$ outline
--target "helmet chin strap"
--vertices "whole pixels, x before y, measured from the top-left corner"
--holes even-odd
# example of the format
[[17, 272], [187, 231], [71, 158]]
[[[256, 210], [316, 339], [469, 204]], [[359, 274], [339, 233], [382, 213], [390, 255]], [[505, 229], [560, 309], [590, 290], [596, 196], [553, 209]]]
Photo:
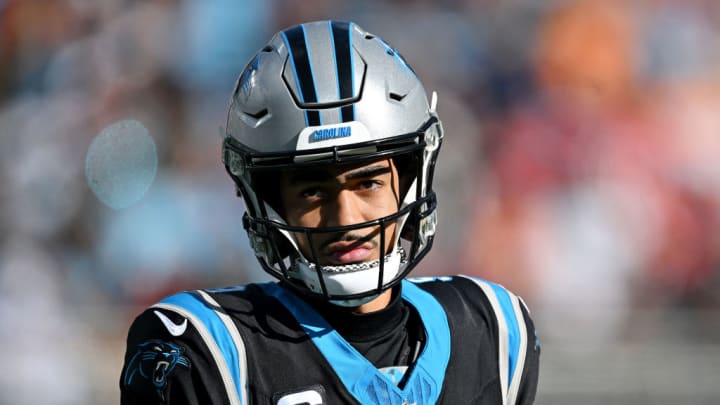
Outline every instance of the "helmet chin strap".
[[[393, 273], [391, 280], [394, 279], [399, 269], [404, 257], [404, 252], [399, 244], [393, 252], [385, 257], [385, 265], [384, 269], [387, 269], [389, 266], [396, 269]], [[362, 298], [342, 300], [328, 300], [331, 304], [344, 307], [358, 307], [372, 301], [381, 295], [381, 293], [377, 293]], [[379, 270], [379, 259], [378, 264], [374, 266]], [[387, 278], [384, 275], [383, 278]]]
[[[325, 287], [330, 295], [346, 295], [361, 294], [370, 291], [377, 290], [380, 277], [380, 260], [372, 260], [374, 261], [337, 266], [320, 266]], [[297, 275], [312, 292], [323, 293], [322, 288], [318, 279], [317, 264], [300, 261], [296, 261], [295, 266]], [[382, 285], [386, 285], [396, 277], [404, 258], [404, 252], [400, 246], [384, 257]], [[348, 307], [355, 307], [371, 301], [380, 293], [361, 298], [344, 300], [329, 300], [332, 304]]]

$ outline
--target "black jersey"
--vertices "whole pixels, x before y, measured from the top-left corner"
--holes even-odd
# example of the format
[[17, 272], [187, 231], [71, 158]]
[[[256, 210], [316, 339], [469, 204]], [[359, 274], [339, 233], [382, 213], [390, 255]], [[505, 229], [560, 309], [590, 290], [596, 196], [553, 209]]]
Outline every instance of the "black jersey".
[[226, 404], [230, 405], [409, 404], [532, 404], [536, 392], [540, 349], [528, 311], [520, 299], [497, 284], [466, 277], [405, 279], [400, 286], [401, 303], [410, 306], [421, 328], [420, 336], [412, 336], [406, 341], [417, 342], [420, 350], [400, 361], [391, 349], [385, 360], [374, 342], [375, 358], [372, 362], [361, 353], [364, 346], [349, 342], [311, 305], [278, 283], [252, 284], [242, 287], [186, 292], [167, 297], [138, 316], [130, 329], [124, 365], [120, 381], [122, 404]]

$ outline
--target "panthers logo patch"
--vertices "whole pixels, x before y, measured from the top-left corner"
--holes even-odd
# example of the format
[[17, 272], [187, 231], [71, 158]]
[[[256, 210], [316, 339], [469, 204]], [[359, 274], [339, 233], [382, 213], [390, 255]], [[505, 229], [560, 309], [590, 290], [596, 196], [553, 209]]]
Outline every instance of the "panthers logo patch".
[[137, 391], [154, 390], [157, 395], [164, 401], [168, 378], [175, 368], [179, 366], [189, 368], [190, 364], [188, 358], [184, 356], [185, 348], [172, 343], [155, 340], [151, 340], [139, 344], [136, 352], [128, 363], [123, 381], [125, 386], [130, 387]]

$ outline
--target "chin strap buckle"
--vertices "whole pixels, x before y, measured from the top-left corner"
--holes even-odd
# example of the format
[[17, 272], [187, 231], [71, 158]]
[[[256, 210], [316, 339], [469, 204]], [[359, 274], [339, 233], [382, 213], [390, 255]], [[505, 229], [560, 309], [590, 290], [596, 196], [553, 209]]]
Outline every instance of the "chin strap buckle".
[[420, 236], [423, 243], [425, 243], [429, 237], [434, 236], [436, 232], [437, 218], [437, 210], [433, 210], [429, 215], [421, 219], [420, 224]]
[[238, 177], [242, 177], [245, 172], [245, 163], [243, 157], [238, 153], [232, 149], [228, 144], [228, 138], [226, 138], [223, 145], [222, 154], [222, 160], [225, 165], [232, 174]]
[[250, 245], [254, 251], [256, 256], [264, 259], [268, 263], [270, 263], [271, 253], [272, 250], [266, 236], [262, 235], [267, 235], [262, 226], [262, 225], [252, 222], [248, 214], [246, 213], [242, 217], [243, 226], [247, 233]]

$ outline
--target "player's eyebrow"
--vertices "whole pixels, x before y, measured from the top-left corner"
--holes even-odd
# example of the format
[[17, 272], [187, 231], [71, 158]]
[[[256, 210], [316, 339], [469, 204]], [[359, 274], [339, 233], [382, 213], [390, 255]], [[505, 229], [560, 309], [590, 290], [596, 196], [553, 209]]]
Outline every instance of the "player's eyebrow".
[[391, 172], [390, 166], [378, 165], [373, 166], [368, 166], [360, 168], [347, 174], [345, 178], [349, 179], [370, 178]]
[[327, 181], [334, 178], [329, 171], [320, 169], [314, 170], [302, 170], [294, 173], [287, 177], [287, 183], [291, 185], [299, 183], [316, 182], [321, 181]]
[[[314, 170], [309, 170], [299, 171], [289, 176], [287, 180], [289, 184], [305, 183], [310, 182], [320, 182], [329, 181], [335, 179], [335, 175], [331, 171], [324, 169], [318, 169]], [[391, 167], [383, 165], [372, 165], [359, 168], [350, 172], [345, 175], [346, 179], [351, 180], [366, 178], [370, 178], [391, 172]]]

